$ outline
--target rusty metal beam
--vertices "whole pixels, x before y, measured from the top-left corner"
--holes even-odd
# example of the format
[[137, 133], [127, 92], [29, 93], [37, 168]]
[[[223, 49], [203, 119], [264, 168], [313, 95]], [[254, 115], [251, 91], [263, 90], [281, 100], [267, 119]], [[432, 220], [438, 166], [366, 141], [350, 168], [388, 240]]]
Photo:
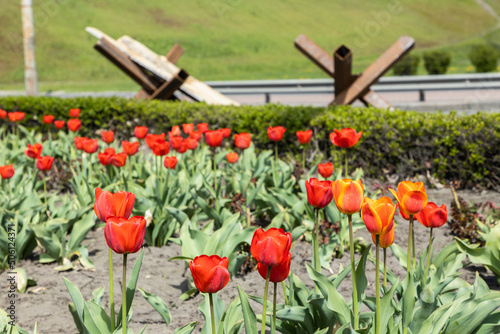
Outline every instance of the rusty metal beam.
[[176, 43], [172, 48], [167, 54], [166, 56], [167, 60], [173, 63], [174, 64], [178, 61], [183, 54], [184, 52], [184, 48], [178, 44]]
[[294, 43], [295, 47], [314, 63], [321, 69], [329, 75], [333, 77], [335, 71], [333, 57], [311, 40], [305, 35], [301, 34], [295, 39]]
[[339, 94], [341, 92], [345, 90], [351, 85], [354, 80], [352, 73], [352, 54], [351, 50], [344, 45], [340, 45], [335, 51], [333, 55], [334, 63], [334, 67], [336, 70], [334, 74], [334, 90], [335, 94]]
[[190, 75], [181, 68], [178, 73], [169, 80], [162, 84], [154, 93], [150, 95], [149, 99], [168, 99], [174, 97], [174, 92], [180, 88], [180, 87]]
[[335, 96], [334, 104], [344, 105], [353, 103], [356, 99], [360, 98], [366, 93], [370, 86], [374, 83], [398, 61], [402, 57], [414, 47], [415, 41], [410, 36], [403, 36], [388, 49], [373, 63], [355, 80], [349, 88], [341, 92]]
[[151, 94], [157, 90], [157, 87], [152, 83], [150, 79], [129, 57], [103, 37], [95, 44], [94, 48], [102, 54], [109, 60], [118, 67], [141, 86], [147, 94]]

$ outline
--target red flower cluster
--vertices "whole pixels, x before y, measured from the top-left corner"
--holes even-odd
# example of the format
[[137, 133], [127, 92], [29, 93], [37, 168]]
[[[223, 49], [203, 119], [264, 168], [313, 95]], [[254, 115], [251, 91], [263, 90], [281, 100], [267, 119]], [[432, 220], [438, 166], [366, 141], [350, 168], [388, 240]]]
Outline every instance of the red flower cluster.
[[23, 112], [17, 111], [19, 112], [12, 112], [8, 113], [8, 117], [10, 122], [18, 122], [24, 120], [25, 116], [25, 113]]
[[292, 243], [292, 237], [289, 232], [285, 233], [281, 228], [271, 228], [265, 232], [261, 227], [254, 232], [251, 244], [251, 254], [257, 261], [260, 275], [265, 279], [269, 267], [271, 267], [271, 274], [270, 281], [274, 283], [280, 282], [286, 279], [289, 273], [291, 256], [289, 251]]

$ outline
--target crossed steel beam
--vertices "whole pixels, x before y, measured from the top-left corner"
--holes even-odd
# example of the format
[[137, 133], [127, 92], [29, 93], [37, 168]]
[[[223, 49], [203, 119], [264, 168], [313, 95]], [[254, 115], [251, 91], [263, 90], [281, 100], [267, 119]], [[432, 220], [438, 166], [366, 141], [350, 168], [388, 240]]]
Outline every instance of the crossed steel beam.
[[415, 41], [410, 36], [402, 36], [362, 73], [358, 75], [352, 75], [352, 53], [350, 49], [344, 45], [339, 46], [334, 52], [333, 57], [315, 43], [305, 35], [301, 34], [295, 40], [295, 47], [314, 63], [322, 70], [334, 79], [334, 91], [335, 95], [334, 100], [329, 104], [344, 105], [351, 104], [358, 99], [367, 106], [369, 105], [384, 109], [392, 109], [391, 105], [380, 95], [369, 88], [399, 60], [414, 47]]

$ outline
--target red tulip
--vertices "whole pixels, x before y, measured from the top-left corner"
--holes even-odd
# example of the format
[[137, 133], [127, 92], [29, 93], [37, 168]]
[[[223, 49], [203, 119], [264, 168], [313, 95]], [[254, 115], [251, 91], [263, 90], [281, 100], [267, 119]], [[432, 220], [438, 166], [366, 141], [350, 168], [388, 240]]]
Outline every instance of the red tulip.
[[135, 195], [132, 193], [123, 191], [119, 191], [114, 194], [108, 191], [104, 191], [99, 188], [95, 188], [95, 198], [94, 211], [99, 220], [105, 223], [107, 219], [111, 217], [120, 217], [129, 218], [132, 212], [135, 201]]
[[270, 267], [275, 267], [282, 263], [288, 254], [292, 243], [292, 236], [289, 232], [285, 233], [281, 228], [271, 228], [266, 231], [259, 227], [254, 233], [251, 244], [251, 254], [260, 264]]
[[17, 112], [12, 112], [8, 113], [8, 117], [10, 122], [16, 122], [24, 120], [25, 116], [25, 113], [23, 112], [19, 112], [19, 111]]
[[136, 126], [134, 130], [134, 134], [136, 138], [140, 139], [144, 139], [146, 136], [148, 132], [148, 128], [145, 126]]
[[224, 138], [229, 138], [231, 134], [231, 129], [227, 128], [222, 128], [224, 129], [221, 129]]
[[319, 174], [326, 178], [330, 177], [332, 174], [334, 169], [334, 165], [330, 162], [323, 164], [318, 164], [318, 170]]
[[359, 211], [364, 201], [364, 188], [362, 184], [361, 180], [355, 181], [348, 179], [343, 179], [341, 180], [336, 180], [333, 187], [333, 192], [336, 205], [339, 210], [344, 214], [351, 215]]
[[[387, 233], [379, 235], [379, 246], [383, 248], [387, 248], [391, 246], [394, 241], [394, 233], [395, 227], [393, 224], [393, 226]], [[372, 240], [375, 245], [376, 243], [376, 234], [372, 234]]]
[[382, 197], [376, 201], [369, 199], [371, 198], [366, 197], [363, 205], [361, 209], [361, 216], [364, 223], [370, 233], [373, 234], [379, 235], [388, 233], [394, 226], [394, 215], [396, 210], [396, 206], [392, 202], [390, 198], [386, 197]]
[[43, 123], [46, 124], [52, 124], [52, 123], [54, 120], [54, 116], [52, 115], [44, 115], [43, 118]]
[[299, 142], [303, 145], [307, 144], [311, 140], [313, 132], [311, 131], [313, 130], [308, 130], [306, 131], [297, 131], [296, 134], [297, 137]]
[[103, 142], [108, 143], [108, 144], [113, 142], [114, 138], [114, 132], [112, 131], [103, 131], [101, 134], [101, 138]]
[[205, 255], [194, 257], [194, 260], [190, 261], [189, 265], [193, 278], [195, 284], [199, 291], [205, 293], [216, 293], [226, 286], [230, 277], [228, 269], [228, 257], [221, 258], [216, 255], [209, 256]]
[[179, 153], [182, 154], [186, 152], [188, 148], [187, 149], [187, 145], [184, 139], [181, 143], [180, 147], [177, 149], [175, 150]]
[[241, 133], [239, 134], [235, 134], [234, 138], [235, 144], [236, 147], [242, 150], [246, 149], [250, 146], [251, 142], [251, 134], [249, 133]]
[[197, 141], [199, 141], [202, 137], [202, 133], [198, 131], [193, 131], [189, 133], [189, 138], [191, 138]]
[[81, 110], [77, 108], [72, 108], [74, 109], [70, 109], [69, 113], [71, 118], [78, 118], [80, 114], [80, 112]]
[[179, 136], [174, 136], [170, 138], [170, 145], [174, 150], [178, 150], [180, 147], [183, 141], [183, 138]]
[[127, 155], [125, 152], [121, 152], [121, 153], [116, 154], [111, 157], [110, 162], [113, 166], [117, 167], [121, 167], [125, 166], [127, 157]]
[[239, 157], [237, 153], [235, 152], [231, 152], [226, 155], [226, 157], [227, 161], [232, 164], [236, 163], [238, 161]]
[[205, 142], [211, 147], [220, 147], [224, 138], [222, 130], [217, 130], [211, 131], [209, 130], [205, 132]]
[[13, 167], [13, 164], [9, 164], [11, 165], [0, 166], [0, 174], [3, 180], [4, 179], [9, 179], [14, 175], [15, 171]]
[[53, 122], [55, 123], [54, 124], [57, 129], [62, 129], [64, 127], [65, 123], [65, 121], [63, 120], [57, 120]]
[[419, 222], [426, 227], [432, 228], [436, 228], [440, 227], [446, 223], [448, 215], [446, 205], [444, 204], [439, 208], [434, 202], [428, 202], [426, 206], [417, 214], [415, 216]]
[[426, 205], [428, 201], [427, 193], [426, 195], [425, 191], [425, 187], [422, 182], [418, 182], [414, 183], [410, 181], [403, 181], [398, 184], [397, 191], [396, 193], [393, 189], [388, 189], [396, 198], [402, 212], [408, 215], [414, 215], [421, 211]]
[[39, 170], [46, 171], [50, 170], [53, 162], [54, 161], [54, 157], [46, 156], [42, 157], [39, 157], [37, 160], [36, 165]]
[[96, 153], [99, 148], [98, 140], [97, 139], [93, 139], [85, 138], [85, 139], [83, 142], [83, 150], [87, 153], [91, 154], [92, 153]]
[[362, 132], [356, 133], [356, 130], [349, 128], [345, 128], [340, 130], [334, 129], [334, 133], [330, 133], [330, 138], [332, 143], [337, 146], [343, 148], [349, 148], [355, 145], [359, 140], [362, 135]]
[[139, 142], [136, 142], [122, 141], [122, 146], [123, 150], [128, 156], [132, 156], [136, 154], [138, 152], [139, 146]]
[[101, 164], [105, 166], [111, 164], [111, 159], [115, 154], [115, 149], [113, 148], [106, 148], [103, 153], [98, 153], [98, 158]]
[[183, 130], [184, 133], [189, 134], [194, 131], [194, 125], [191, 123], [187, 123], [189, 124], [182, 124]]
[[163, 156], [168, 154], [170, 150], [168, 142], [157, 142], [153, 145], [152, 149], [153, 153], [157, 156]]
[[187, 149], [191, 150], [195, 150], [198, 146], [198, 141], [194, 139], [190, 138], [186, 138], [184, 141], [186, 145]]
[[78, 131], [81, 127], [81, 121], [78, 119], [69, 119], [71, 120], [67, 121], [67, 126], [70, 131], [74, 132]]
[[0, 119], [2, 119], [3, 120], [7, 118], [7, 112], [5, 110], [1, 109], [0, 110]]
[[400, 205], [399, 206], [399, 202], [397, 205], [399, 210], [399, 214], [402, 218], [406, 220], [410, 220], [410, 215], [407, 214], [403, 212]]
[[178, 161], [178, 159], [174, 156], [166, 156], [164, 159], [164, 164], [165, 168], [170, 169], [175, 169], [176, 165]]
[[36, 159], [40, 157], [42, 152], [43, 147], [41, 144], [37, 143], [36, 142], [33, 146], [29, 144], [28, 143], [28, 147], [25, 151], [25, 155], [29, 157], [29, 158]]
[[311, 178], [305, 182], [307, 193], [308, 201], [310, 205], [319, 208], [323, 208], [330, 204], [333, 198], [332, 181], [320, 181], [315, 178]]
[[198, 131], [199, 131], [204, 134], [204, 133], [208, 131], [208, 124], [206, 123], [199, 123], [197, 126]]
[[[290, 269], [291, 260], [291, 256], [290, 251], [282, 263], [275, 267], [271, 267], [270, 282], [277, 283], [284, 281], [288, 277]], [[257, 263], [258, 271], [262, 278], [267, 279], [267, 275], [268, 267], [260, 263]]]
[[275, 126], [277, 127], [269, 127], [267, 131], [269, 139], [272, 141], [281, 141], [284, 134], [286, 130], [284, 127], [280, 126]]
[[153, 149], [153, 147], [156, 143], [160, 143], [165, 142], [165, 134], [163, 133], [159, 135], [153, 134], [148, 134], [145, 138], [146, 143], [149, 148]]
[[83, 150], [84, 148], [84, 142], [89, 138], [85, 137], [75, 137], [74, 139], [74, 143], [77, 150]]
[[129, 219], [122, 217], [111, 217], [106, 220], [106, 224], [104, 230], [104, 234], [107, 245], [116, 253], [121, 254], [135, 253], [140, 250], [143, 243], [146, 229], [146, 220], [141, 216], [134, 216]]
[[172, 131], [171, 131], [174, 137], [175, 136], [181, 136], [181, 131], [179, 126], [177, 125], [172, 127]]

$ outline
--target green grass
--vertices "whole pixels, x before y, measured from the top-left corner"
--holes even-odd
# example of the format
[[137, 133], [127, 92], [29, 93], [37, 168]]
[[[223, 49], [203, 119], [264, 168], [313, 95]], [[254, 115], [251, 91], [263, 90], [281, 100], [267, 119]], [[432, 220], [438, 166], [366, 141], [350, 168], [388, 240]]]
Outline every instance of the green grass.
[[[211, 1], [193, 0], [174, 1], [168, 0], [151, 0], [138, 2], [130, 0], [37, 0], [34, 7], [36, 30], [36, 53], [40, 90], [135, 90], [138, 86], [93, 49], [96, 39], [85, 32], [85, 26], [95, 26], [115, 38], [126, 34], [138, 40], [158, 53], [165, 54], [175, 42], [180, 43], [186, 50], [178, 64], [200, 80], [228, 80], [326, 77], [323, 73], [294, 48], [293, 39], [303, 32], [331, 53], [342, 42], [354, 50], [354, 71], [360, 72], [403, 33], [416, 38], [418, 54], [430, 49], [441, 49], [453, 51], [451, 73], [461, 73], [471, 70], [467, 57], [471, 45], [498, 40], [500, 32], [494, 29], [498, 22], [473, 0], [374, 0], [370, 1], [356, 0], [345, 1], [331, 0], [304, 1], [300, 0], [215, 0]], [[22, 89], [24, 70], [19, 1], [0, 0], [2, 29], [0, 39], [3, 49], [0, 53], [0, 89]], [[500, 9], [500, 0], [487, 0], [494, 9]]]

